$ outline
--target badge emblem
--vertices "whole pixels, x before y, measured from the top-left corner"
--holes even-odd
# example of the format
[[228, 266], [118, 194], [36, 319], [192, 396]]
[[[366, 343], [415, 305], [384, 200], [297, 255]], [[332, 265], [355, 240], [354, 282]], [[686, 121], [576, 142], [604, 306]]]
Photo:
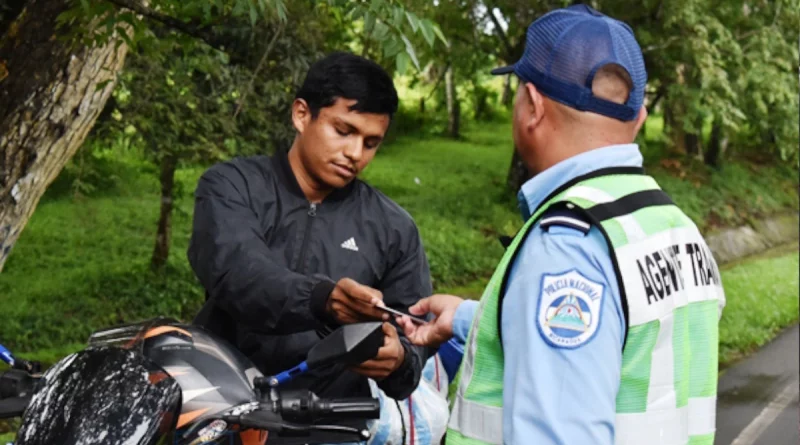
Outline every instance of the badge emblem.
[[590, 340], [598, 328], [600, 321], [600, 313], [604, 286], [585, 277], [577, 271], [573, 270], [559, 275], [543, 275], [537, 323], [542, 336], [551, 346], [565, 348], [577, 348]]

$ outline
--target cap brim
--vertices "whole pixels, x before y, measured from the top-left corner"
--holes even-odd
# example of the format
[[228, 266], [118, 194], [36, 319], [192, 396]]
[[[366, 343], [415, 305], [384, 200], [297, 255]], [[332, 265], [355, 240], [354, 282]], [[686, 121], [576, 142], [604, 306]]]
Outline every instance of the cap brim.
[[491, 74], [494, 75], [501, 75], [513, 73], [515, 68], [513, 64], [508, 66], [502, 67], [491, 70]]

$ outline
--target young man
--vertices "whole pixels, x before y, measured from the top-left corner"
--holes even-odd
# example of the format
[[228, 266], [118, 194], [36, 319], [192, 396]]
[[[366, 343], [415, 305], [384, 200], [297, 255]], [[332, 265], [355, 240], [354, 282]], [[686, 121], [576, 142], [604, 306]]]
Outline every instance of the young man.
[[416, 343], [436, 346], [452, 338], [464, 346], [446, 444], [712, 444], [714, 439], [717, 377], [718, 319], [726, 300], [714, 259], [695, 225], [641, 168], [642, 157], [634, 140], [648, 114], [643, 105], [646, 76], [641, 50], [629, 26], [581, 4], [546, 14], [529, 26], [524, 54], [516, 64], [494, 73], [513, 73], [521, 79], [514, 108], [513, 133], [516, 147], [535, 176], [521, 187], [520, 200], [526, 224], [508, 248], [478, 304], [448, 295], [436, 295], [409, 309], [412, 314], [433, 313], [436, 321], [418, 327], [405, 319], [400, 321], [407, 335]]
[[[428, 262], [414, 221], [400, 206], [356, 177], [375, 156], [399, 103], [391, 77], [376, 63], [348, 53], [334, 53], [312, 64], [292, 106], [292, 121], [298, 133], [288, 153], [236, 159], [215, 165], [202, 176], [197, 187], [193, 229], [188, 255], [191, 266], [207, 292], [207, 302], [194, 321], [230, 341], [246, 354], [267, 376], [298, 364], [321, 338], [341, 324], [385, 318], [369, 301], [380, 298], [388, 306], [403, 311], [431, 292]], [[385, 343], [376, 358], [349, 370], [339, 366], [304, 375], [290, 386], [310, 389], [321, 397], [370, 396], [367, 378], [373, 378], [389, 397], [404, 400], [417, 386], [421, 371], [431, 354], [426, 347], [414, 346], [389, 323], [384, 325]]]

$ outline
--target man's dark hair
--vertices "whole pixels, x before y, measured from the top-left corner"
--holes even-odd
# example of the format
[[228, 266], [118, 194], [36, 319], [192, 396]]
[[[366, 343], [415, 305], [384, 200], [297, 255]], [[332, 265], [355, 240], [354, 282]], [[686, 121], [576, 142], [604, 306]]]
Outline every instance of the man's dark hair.
[[365, 58], [347, 52], [334, 52], [312, 64], [302, 85], [296, 95], [296, 99], [304, 99], [310, 108], [313, 118], [317, 117], [321, 108], [333, 105], [338, 98], [350, 99], [358, 101], [349, 109], [357, 112], [389, 115], [390, 117], [396, 112], [398, 105], [398, 96], [391, 77], [380, 65]]

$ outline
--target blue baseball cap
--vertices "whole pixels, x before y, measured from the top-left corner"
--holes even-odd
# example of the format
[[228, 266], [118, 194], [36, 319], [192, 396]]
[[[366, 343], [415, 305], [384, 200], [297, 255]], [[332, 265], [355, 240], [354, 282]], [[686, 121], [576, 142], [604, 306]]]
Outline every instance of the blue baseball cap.
[[[549, 12], [532, 23], [528, 28], [525, 48], [522, 58], [513, 65], [493, 70], [491, 74], [502, 74], [515, 73], [522, 81], [533, 83], [542, 94], [569, 107], [584, 111], [589, 111], [624, 121], [629, 121], [636, 118], [643, 103], [647, 75], [641, 49], [630, 27], [626, 24], [603, 14], [586, 5], [580, 4]], [[626, 103], [619, 104], [594, 96], [591, 87], [595, 72], [607, 64], [615, 64], [626, 70], [632, 81], [632, 89]]]

